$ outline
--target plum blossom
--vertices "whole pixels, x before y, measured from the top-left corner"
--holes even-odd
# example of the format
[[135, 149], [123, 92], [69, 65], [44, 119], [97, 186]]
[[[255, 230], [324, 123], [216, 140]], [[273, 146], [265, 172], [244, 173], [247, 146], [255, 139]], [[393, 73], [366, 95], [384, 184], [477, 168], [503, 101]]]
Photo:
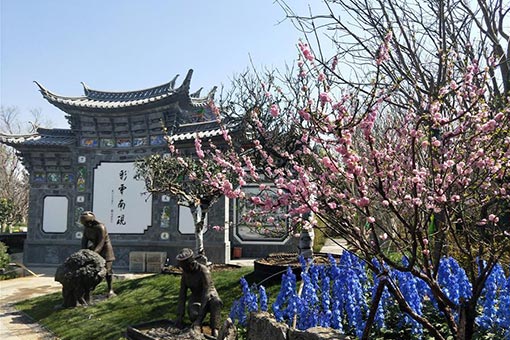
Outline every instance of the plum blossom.
[[205, 157], [204, 151], [202, 149], [202, 145], [197, 133], [195, 140], [195, 148], [197, 156], [202, 159], [203, 158]]
[[365, 207], [369, 205], [370, 203], [370, 199], [366, 197], [363, 197], [359, 199], [356, 202], [356, 204], [360, 207]]
[[330, 93], [325, 92], [321, 92], [319, 96], [321, 103], [323, 104], [332, 102], [332, 100], [329, 94]]
[[272, 104], [270, 108], [270, 110], [271, 116], [276, 117], [279, 115], [279, 109], [277, 105], [276, 104]]
[[310, 50], [309, 46], [307, 43], [299, 42], [298, 45], [299, 49], [300, 47], [301, 52], [305, 58], [306, 59], [309, 61], [313, 61], [315, 57], [314, 56]]
[[380, 65], [384, 62], [389, 59], [389, 44], [392, 38], [392, 33], [391, 31], [386, 34], [384, 41], [380, 46], [377, 55], [376, 61], [376, 65]]

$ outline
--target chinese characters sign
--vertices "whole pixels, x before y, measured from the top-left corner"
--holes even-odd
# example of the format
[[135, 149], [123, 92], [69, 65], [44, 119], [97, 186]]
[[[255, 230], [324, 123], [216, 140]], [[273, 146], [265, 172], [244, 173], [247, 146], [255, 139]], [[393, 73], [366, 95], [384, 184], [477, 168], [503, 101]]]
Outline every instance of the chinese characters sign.
[[99, 220], [106, 225], [109, 233], [139, 234], [143, 233], [151, 224], [152, 201], [151, 197], [143, 194], [146, 191], [144, 182], [135, 180], [133, 177], [135, 173], [134, 163], [109, 163], [103, 162], [94, 170], [94, 179], [93, 210]]

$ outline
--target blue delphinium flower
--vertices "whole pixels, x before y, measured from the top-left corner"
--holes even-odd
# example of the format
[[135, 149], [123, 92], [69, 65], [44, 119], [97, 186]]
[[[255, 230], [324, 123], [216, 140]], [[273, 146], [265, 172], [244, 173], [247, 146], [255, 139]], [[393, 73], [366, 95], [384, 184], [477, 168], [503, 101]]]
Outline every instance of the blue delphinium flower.
[[238, 299], [233, 302], [229, 315], [230, 319], [234, 322], [237, 320], [241, 325], [246, 325], [246, 314], [244, 310], [244, 306], [240, 300], [242, 299]]
[[319, 316], [319, 325], [323, 327], [330, 327], [332, 314], [330, 308], [331, 304], [330, 297], [330, 278], [327, 274], [325, 270], [322, 270], [321, 275], [322, 278], [321, 283], [321, 301], [322, 309]]
[[446, 258], [441, 258], [438, 270], [438, 281], [446, 296], [457, 305], [459, 305], [460, 301], [470, 299], [472, 292], [472, 287], [464, 270], [460, 266], [455, 259], [450, 257]]
[[277, 321], [281, 322], [286, 320], [288, 324], [290, 324], [297, 312], [297, 309], [300, 304], [300, 302], [296, 292], [296, 276], [292, 271], [290, 267], [288, 267], [287, 272], [282, 275], [282, 281], [280, 291], [275, 301], [272, 306], [273, 313]]
[[[417, 287], [417, 281], [415, 277], [409, 272], [403, 272], [396, 270], [392, 272], [397, 280], [399, 289], [407, 302], [413, 311], [418, 315], [422, 315], [422, 299]], [[423, 333], [423, 329], [422, 325], [405, 313], [403, 319], [404, 323], [411, 326], [411, 333], [420, 335]], [[402, 261], [404, 266], [408, 265], [408, 261], [405, 256]]]
[[[497, 327], [498, 323], [499, 310], [501, 309], [500, 297], [507, 295], [503, 291], [507, 283], [503, 269], [500, 264], [496, 264], [489, 275], [487, 279], [478, 303], [483, 308], [480, 316], [476, 318], [476, 323], [484, 330], [489, 330]], [[506, 313], [510, 313], [507, 309]]]
[[311, 263], [311, 259], [307, 259], [303, 257], [305, 256], [299, 255], [298, 258], [298, 260], [301, 266], [302, 271], [306, 271], [309, 264]]
[[243, 294], [239, 299], [234, 301], [230, 311], [229, 316], [233, 321], [237, 320], [242, 326], [246, 326], [247, 319], [248, 313], [258, 311], [257, 295], [251, 291], [245, 278], [243, 276], [240, 280], [240, 282]]
[[317, 309], [319, 301], [312, 279], [309, 272], [302, 272], [301, 275], [303, 283], [303, 288], [301, 293], [300, 302], [298, 306], [298, 317], [297, 328], [303, 330], [316, 326], [318, 321], [318, 309]]
[[266, 291], [264, 286], [260, 285], [262, 286], [259, 286], [259, 296], [260, 306], [260, 310], [265, 312], [266, 311], [268, 310], [268, 299]]
[[361, 338], [365, 326], [364, 315], [368, 308], [365, 297], [365, 292], [363, 283], [366, 282], [366, 274], [363, 265], [356, 256], [347, 251], [344, 251], [340, 259], [340, 264], [342, 284], [339, 288], [341, 289], [343, 296], [344, 308], [346, 315], [346, 320], [349, 327], [353, 328], [357, 336]]
[[504, 286], [500, 293], [499, 306], [497, 317], [497, 324], [500, 329], [505, 330], [504, 335], [505, 339], [510, 339], [510, 273]]
[[244, 278], [245, 277], [241, 278], [241, 283], [242, 285], [245, 298], [245, 303], [248, 313], [258, 311], [258, 298], [256, 293], [257, 289], [257, 288], [256, 284], [253, 284], [251, 288], [252, 289], [248, 288], [248, 284]]
[[332, 255], [328, 255], [330, 266], [329, 275], [332, 282], [333, 282], [331, 290], [331, 327], [338, 330], [343, 331], [342, 322], [343, 298], [342, 291], [342, 275], [339, 267], [335, 259]]

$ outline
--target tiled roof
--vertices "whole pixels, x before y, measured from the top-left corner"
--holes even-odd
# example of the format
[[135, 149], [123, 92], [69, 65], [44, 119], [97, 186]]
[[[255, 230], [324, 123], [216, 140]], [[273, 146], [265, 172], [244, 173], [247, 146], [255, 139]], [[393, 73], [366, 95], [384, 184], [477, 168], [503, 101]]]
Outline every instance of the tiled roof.
[[221, 135], [222, 131], [217, 121], [208, 121], [208, 122], [185, 124], [183, 124], [178, 127], [170, 137], [166, 138], [171, 141], [178, 141], [193, 140], [198, 133], [199, 138], [208, 138]]
[[203, 107], [211, 100], [214, 94], [215, 88], [204, 98], [198, 98], [200, 90], [190, 95], [189, 90], [193, 70], [189, 70], [183, 82], [180, 87], [175, 88], [175, 83], [178, 75], [171, 81], [165, 84], [150, 88], [136, 91], [118, 92], [94, 90], [83, 84], [85, 96], [75, 97], [60, 96], [50, 91], [37, 82], [35, 82], [38, 86], [44, 98], [57, 107], [66, 106], [71, 107], [97, 109], [117, 109], [138, 106], [153, 103], [174, 97], [180, 97], [184, 95], [192, 106]]
[[0, 142], [4, 144], [13, 146], [26, 145], [57, 146], [64, 146], [71, 145], [75, 143], [76, 139], [72, 131], [68, 129], [47, 129], [39, 128], [36, 133], [20, 135], [11, 135], [0, 133]]

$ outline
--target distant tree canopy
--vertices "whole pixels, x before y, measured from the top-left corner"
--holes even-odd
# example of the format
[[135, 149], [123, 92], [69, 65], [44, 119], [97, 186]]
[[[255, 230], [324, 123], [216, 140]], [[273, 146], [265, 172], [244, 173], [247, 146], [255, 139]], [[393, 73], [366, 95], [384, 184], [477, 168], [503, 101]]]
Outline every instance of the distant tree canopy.
[[[0, 169], [0, 205], [1, 225], [2, 231], [9, 231], [11, 227], [17, 224], [26, 224], [28, 211], [29, 180], [28, 175], [14, 149], [6, 145], [0, 144], [0, 161], [3, 166]], [[19, 119], [19, 109], [16, 107], [8, 107], [0, 106], [0, 133], [11, 135], [31, 133], [40, 125], [43, 120], [41, 115], [41, 111], [37, 109], [31, 110], [32, 122], [22, 123]], [[51, 124], [49, 121], [45, 124]]]

